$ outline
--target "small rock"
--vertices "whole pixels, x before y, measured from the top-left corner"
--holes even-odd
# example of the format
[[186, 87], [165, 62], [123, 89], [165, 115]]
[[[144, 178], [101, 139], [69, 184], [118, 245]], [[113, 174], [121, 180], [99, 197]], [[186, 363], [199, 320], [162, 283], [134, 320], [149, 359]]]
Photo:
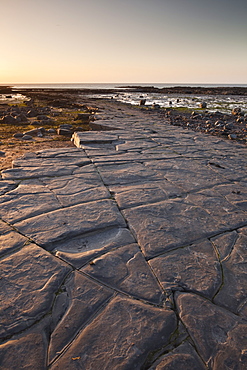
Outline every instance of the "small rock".
[[5, 152], [1, 151], [0, 152], [0, 157], [4, 157], [5, 156]]
[[205, 108], [207, 107], [207, 103], [206, 102], [202, 102], [201, 104], [200, 102], [200, 108], [206, 109]]
[[71, 137], [73, 133], [71, 130], [63, 128], [59, 128], [57, 131], [57, 134], [60, 135]]
[[237, 107], [233, 109], [232, 112], [233, 115], [239, 115], [241, 112], [241, 108], [239, 107]]
[[46, 131], [51, 134], [55, 134], [56, 132], [56, 130], [51, 128]]
[[61, 124], [59, 127], [59, 128], [64, 129], [68, 129], [69, 130], [73, 128], [73, 125], [69, 124]]
[[32, 124], [34, 126], [39, 126], [40, 124], [41, 123], [37, 121], [33, 121]]
[[23, 133], [24, 135], [25, 137], [25, 135], [30, 136], [39, 136], [40, 133], [42, 137], [42, 134], [39, 129], [33, 129], [28, 131], [27, 131]]
[[144, 106], [146, 103], [146, 99], [141, 99], [140, 102], [140, 106]]
[[24, 136], [23, 133], [16, 133], [12, 136], [15, 138], [22, 138]]
[[237, 139], [237, 135], [235, 134], [229, 134], [228, 137], [229, 139], [233, 140]]
[[31, 140], [34, 138], [30, 135], [25, 135], [27, 134], [23, 135], [22, 140]]

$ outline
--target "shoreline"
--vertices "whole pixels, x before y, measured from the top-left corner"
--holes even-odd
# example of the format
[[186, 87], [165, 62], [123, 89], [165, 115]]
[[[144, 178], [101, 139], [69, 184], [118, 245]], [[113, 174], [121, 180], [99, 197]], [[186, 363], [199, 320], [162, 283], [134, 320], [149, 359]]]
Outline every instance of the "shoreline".
[[[89, 98], [79, 89], [72, 90], [70, 89], [20, 89], [17, 93], [24, 94], [31, 101], [20, 104], [22, 111], [26, 114], [28, 109], [32, 109], [42, 106], [53, 110], [54, 111], [59, 110], [68, 116], [58, 118], [47, 115], [53, 120], [49, 127], [57, 129], [60, 120], [65, 119], [73, 125], [73, 129], [81, 128], [82, 125], [74, 120], [73, 112], [83, 112], [87, 106], [92, 106], [97, 110], [101, 111], [101, 114], [96, 114], [95, 119], [107, 119], [107, 111], [114, 111], [116, 116], [119, 109], [123, 111], [127, 114], [146, 114], [147, 119], [157, 117], [162, 118], [172, 125], [179, 126], [188, 129], [218, 136], [224, 139], [230, 139], [234, 142], [246, 145], [247, 141], [247, 119], [246, 115], [232, 115], [222, 114], [219, 112], [211, 113], [204, 109], [195, 112], [190, 109], [162, 108], [157, 108], [149, 106], [134, 106], [130, 104], [119, 102], [113, 99], [96, 97], [94, 98]], [[35, 137], [29, 141], [24, 141], [19, 139], [13, 138], [13, 132], [15, 125], [9, 128], [11, 135], [4, 134], [4, 130], [8, 127], [2, 122], [0, 126], [1, 133], [0, 144], [1, 165], [0, 170], [10, 168], [13, 159], [27, 152], [33, 152], [45, 148], [73, 147], [69, 137], [53, 134], [47, 134], [42, 137]], [[12, 114], [9, 109], [16, 104], [8, 104], [8, 98], [5, 103], [0, 104], [0, 121], [7, 114]], [[17, 130], [34, 129], [33, 123], [36, 118], [30, 119], [25, 123], [21, 123]], [[91, 130], [92, 128], [84, 126], [82, 130]], [[45, 122], [39, 121], [41, 127]], [[17, 92], [11, 89], [12, 94]], [[98, 91], [98, 96], [103, 92]], [[44, 126], [48, 131], [48, 126]]]

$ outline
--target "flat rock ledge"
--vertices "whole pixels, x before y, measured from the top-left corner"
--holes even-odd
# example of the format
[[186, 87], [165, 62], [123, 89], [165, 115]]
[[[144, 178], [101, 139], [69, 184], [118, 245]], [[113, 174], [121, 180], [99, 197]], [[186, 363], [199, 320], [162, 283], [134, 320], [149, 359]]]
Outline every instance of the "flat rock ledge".
[[111, 114], [103, 123], [111, 128], [107, 131], [75, 133], [73, 139], [77, 148], [45, 150], [27, 155], [13, 162], [13, 168], [2, 171], [0, 185], [0, 259], [1, 266], [0, 315], [0, 369], [70, 370], [149, 369], [183, 369], [243, 370], [247, 368], [247, 276], [246, 271], [247, 251], [247, 148], [241, 145], [169, 125], [163, 120], [152, 120], [144, 113], [129, 115], [119, 111]]

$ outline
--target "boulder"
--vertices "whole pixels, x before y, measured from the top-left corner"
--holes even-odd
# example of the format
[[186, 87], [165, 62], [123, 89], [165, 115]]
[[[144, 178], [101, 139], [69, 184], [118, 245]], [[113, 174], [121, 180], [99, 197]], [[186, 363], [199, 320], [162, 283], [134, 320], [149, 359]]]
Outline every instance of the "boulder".
[[144, 106], [146, 103], [146, 99], [141, 99], [140, 102], [140, 106]]
[[16, 124], [17, 120], [11, 115], [6, 115], [1, 121], [1, 123], [6, 124]]
[[12, 136], [15, 138], [21, 138], [25, 135], [22, 133], [18, 133], [20, 132], [16, 133]]
[[57, 131], [57, 134], [60, 135], [71, 137], [72, 137], [73, 132], [71, 130], [63, 128], [59, 128]]
[[206, 109], [205, 108], [207, 107], [207, 103], [205, 102], [201, 102], [200, 104], [200, 108]]
[[24, 132], [23, 135], [24, 133], [24, 137], [25, 135], [29, 135], [33, 137], [33, 136], [37, 136], [42, 137], [43, 135], [43, 134], [39, 128], [35, 129], [34, 129]]

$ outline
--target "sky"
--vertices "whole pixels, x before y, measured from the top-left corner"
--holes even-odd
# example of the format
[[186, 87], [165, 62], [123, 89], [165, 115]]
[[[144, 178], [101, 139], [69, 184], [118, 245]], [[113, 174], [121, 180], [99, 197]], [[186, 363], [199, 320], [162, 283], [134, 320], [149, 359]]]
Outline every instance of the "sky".
[[0, 84], [27, 83], [194, 83], [247, 84], [247, 0], [241, 0], [85, 0], [0, 0], [1, 27], [0, 36]]

